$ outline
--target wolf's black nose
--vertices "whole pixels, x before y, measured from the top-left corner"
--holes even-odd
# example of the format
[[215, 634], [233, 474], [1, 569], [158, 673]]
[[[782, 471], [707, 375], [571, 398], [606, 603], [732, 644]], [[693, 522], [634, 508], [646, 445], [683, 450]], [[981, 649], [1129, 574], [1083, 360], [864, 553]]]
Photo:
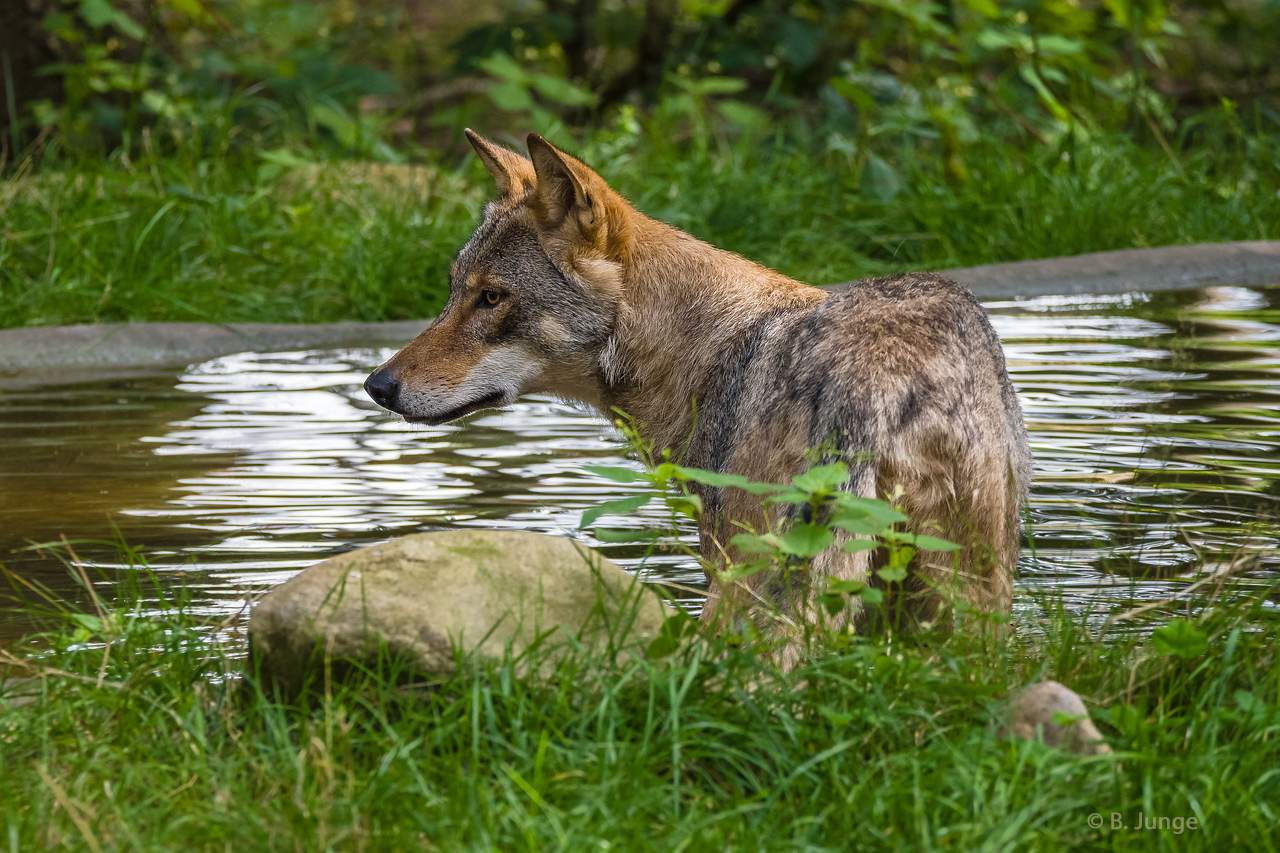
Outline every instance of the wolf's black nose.
[[393, 411], [400, 385], [393, 372], [380, 368], [370, 375], [364, 383], [364, 388], [375, 403], [382, 407]]

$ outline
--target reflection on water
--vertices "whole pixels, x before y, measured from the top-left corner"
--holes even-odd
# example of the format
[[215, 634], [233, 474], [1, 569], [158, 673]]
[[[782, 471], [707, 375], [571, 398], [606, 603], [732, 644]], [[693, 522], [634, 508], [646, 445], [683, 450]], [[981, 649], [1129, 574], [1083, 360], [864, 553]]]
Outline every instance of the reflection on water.
[[[23, 576], [67, 592], [66, 571], [49, 555], [15, 548], [59, 538], [110, 538], [113, 524], [130, 544], [144, 546], [155, 568], [180, 573], [210, 611], [236, 610], [247, 597], [330, 555], [408, 533], [461, 526], [528, 529], [592, 539], [576, 527], [582, 510], [626, 490], [583, 471], [584, 463], [622, 464], [618, 437], [601, 419], [547, 399], [526, 400], [505, 411], [480, 414], [459, 427], [412, 427], [374, 408], [359, 385], [390, 349], [232, 355], [175, 373], [0, 392], [0, 561]], [[1037, 468], [1029, 516], [1035, 545], [1023, 553], [1020, 588], [1062, 590], [1069, 606], [1105, 605], [1167, 596], [1200, 562], [1222, 560], [1244, 546], [1265, 551], [1280, 546], [1280, 289], [1217, 288], [1206, 291], [1110, 297], [1048, 298], [990, 305], [1029, 424]], [[685, 558], [657, 555], [641, 565], [637, 546], [603, 545], [606, 556], [646, 574], [700, 587], [701, 572]], [[617, 525], [658, 525], [661, 516], [652, 504]], [[113, 559], [109, 547], [85, 543], [80, 555], [104, 563]], [[1254, 582], [1279, 567], [1268, 554]]]

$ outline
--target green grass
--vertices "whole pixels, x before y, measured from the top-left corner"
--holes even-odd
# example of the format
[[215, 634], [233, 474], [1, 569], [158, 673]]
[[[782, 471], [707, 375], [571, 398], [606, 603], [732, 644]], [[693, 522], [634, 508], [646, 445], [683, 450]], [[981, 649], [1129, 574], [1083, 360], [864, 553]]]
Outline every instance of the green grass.
[[453, 175], [428, 169], [359, 164], [295, 168], [271, 177], [236, 161], [208, 160], [193, 164], [160, 161], [143, 170], [47, 171], [0, 186], [0, 215], [5, 225], [0, 247], [0, 325], [12, 326], [127, 320], [167, 320], [293, 322], [421, 316], [441, 306], [449, 261], [480, 208], [482, 198]]
[[[233, 153], [195, 160], [180, 153], [139, 163], [48, 167], [0, 183], [0, 327], [134, 320], [305, 322], [415, 318], [433, 314], [444, 301], [449, 260], [470, 234], [491, 185], [472, 157], [462, 168], [393, 166], [344, 161], [318, 166], [286, 167]], [[642, 209], [703, 238], [809, 282], [830, 283], [893, 270], [996, 262], [1131, 247], [1280, 237], [1280, 140], [1264, 136], [1251, 139], [1249, 149], [1197, 148], [1176, 162], [1160, 150], [1136, 146], [1123, 137], [1104, 137], [1082, 145], [1020, 147], [986, 142], [966, 152], [968, 180], [950, 181], [924, 148], [903, 148], [895, 159], [901, 183], [896, 195], [864, 193], [844, 154], [813, 154], [822, 144], [747, 139], [710, 147], [709, 153], [651, 138], [613, 140], [599, 134], [585, 145], [584, 155]]]
[[[151, 616], [129, 575], [113, 612], [57, 614], [44, 632], [0, 651], [0, 674], [35, 678], [1, 688], [28, 701], [0, 700], [0, 849], [68, 848], [94, 850], [729, 849], [1277, 849], [1280, 793], [1280, 667], [1275, 650], [1274, 589], [1201, 601], [1189, 612], [1208, 647], [1185, 658], [1138, 631], [1095, 642], [1083, 632], [1081, 614], [1022, 597], [1019, 634], [998, 647], [962, 635], [946, 639], [844, 638], [788, 679], [777, 678], [751, 651], [697, 642], [661, 663], [572, 655], [543, 676], [508, 661], [468, 669], [427, 689], [403, 690], [394, 666], [323, 683], [306, 703], [287, 703], [243, 672], [243, 638], [204, 621], [188, 606]], [[141, 163], [47, 168], [0, 183], [0, 327], [115, 320], [310, 321], [420, 317], [439, 309], [450, 258], [470, 232], [490, 187], [479, 167], [383, 166], [349, 162], [283, 168], [238, 156], [191, 161], [175, 156]], [[707, 155], [660, 145], [622, 145], [601, 136], [585, 146], [588, 158], [641, 208], [705, 238], [812, 282], [831, 282], [892, 269], [979, 263], [1137, 246], [1280, 237], [1280, 175], [1275, 141], [1257, 140], [1255, 152], [1200, 150], [1179, 160], [1112, 138], [1074, 149], [989, 146], [969, 153], [969, 181], [951, 184], [923, 154], [896, 159], [904, 186], [880, 201], [860, 191], [841, 156], [764, 143], [719, 146]], [[1010, 689], [1047, 676], [1084, 694], [1116, 753], [1082, 760], [1036, 743], [998, 741], [991, 725]], [[1198, 819], [1196, 831], [1111, 829], [1112, 812], [1131, 827], [1138, 815]]]
[[[47, 632], [10, 649], [11, 674], [36, 675], [19, 689], [34, 696], [27, 704], [0, 704], [0, 845], [8, 849], [169, 850], [644, 850], [1053, 850], [1276, 850], [1280, 773], [1280, 670], [1264, 595], [1218, 599], [1193, 619], [1208, 648], [1183, 659], [1134, 632], [1094, 643], [1081, 629], [1081, 616], [1039, 601], [1013, 642], [996, 646], [962, 636], [923, 642], [881, 637], [844, 640], [787, 679], [777, 678], [749, 652], [695, 642], [662, 663], [573, 655], [542, 677], [509, 661], [468, 668], [430, 688], [402, 689], [394, 667], [323, 682], [303, 704], [283, 703], [242, 672], [241, 638], [218, 633], [180, 605], [164, 616], [149, 616], [128, 596], [108, 615], [63, 615]], [[1085, 696], [1116, 753], [1086, 760], [1030, 742], [997, 740], [991, 724], [1008, 689], [1046, 676], [1063, 680]], [[1198, 819], [1195, 831], [1111, 829], [1113, 811], [1132, 828], [1137, 815]], [[1102, 828], [1089, 827], [1090, 814], [1103, 815]]]

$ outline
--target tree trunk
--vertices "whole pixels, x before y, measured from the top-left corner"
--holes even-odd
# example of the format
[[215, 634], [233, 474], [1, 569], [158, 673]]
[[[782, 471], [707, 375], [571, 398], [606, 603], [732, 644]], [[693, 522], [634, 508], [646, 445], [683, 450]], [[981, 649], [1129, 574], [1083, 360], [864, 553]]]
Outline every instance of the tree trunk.
[[604, 107], [623, 100], [631, 92], [638, 91], [648, 100], [656, 99], [666, 68], [671, 36], [678, 7], [678, 0], [646, 0], [645, 17], [638, 44], [635, 62], [628, 70], [613, 80], [605, 89], [600, 98], [600, 106]]
[[[38, 75], [39, 68], [58, 60], [40, 23], [47, 14], [54, 10], [55, 3], [50, 0], [0, 0], [0, 151], [7, 152], [9, 161], [22, 152], [14, 152], [15, 140], [25, 144], [30, 143], [34, 135], [28, 105], [33, 101], [44, 98], [60, 99], [62, 93], [60, 82], [56, 76]], [[18, 120], [18, 128], [14, 128], [11, 104]]]

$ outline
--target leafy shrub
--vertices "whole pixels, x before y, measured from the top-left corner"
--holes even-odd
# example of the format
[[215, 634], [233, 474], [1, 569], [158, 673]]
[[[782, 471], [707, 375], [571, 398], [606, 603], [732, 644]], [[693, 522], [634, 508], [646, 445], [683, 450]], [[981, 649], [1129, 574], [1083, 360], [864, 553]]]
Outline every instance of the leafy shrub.
[[43, 27], [59, 59], [43, 70], [60, 81], [61, 97], [38, 100], [10, 118], [58, 133], [63, 148], [101, 155], [118, 149], [137, 157], [146, 127], [165, 145], [282, 145], [383, 160], [394, 159], [417, 144], [459, 145], [461, 126], [532, 127], [553, 135], [561, 128], [607, 128], [629, 108], [652, 111], [655, 124], [702, 147], [712, 132], [756, 138], [772, 127], [803, 137], [805, 128], [821, 127], [823, 146], [848, 153], [862, 190], [883, 201], [902, 190], [901, 148], [920, 148], [945, 163], [948, 180], [966, 182], [973, 167], [968, 148], [996, 137], [1038, 144], [1124, 131], [1168, 149], [1274, 131], [1280, 120], [1275, 44], [1280, 41], [1280, 4], [1199, 0], [1173, 8], [1160, 0], [967, 0], [852, 3], [845, 0], [719, 0], [627, 2], [620, 0], [547, 0], [542, 3], [317, 0], [47, 0]]

